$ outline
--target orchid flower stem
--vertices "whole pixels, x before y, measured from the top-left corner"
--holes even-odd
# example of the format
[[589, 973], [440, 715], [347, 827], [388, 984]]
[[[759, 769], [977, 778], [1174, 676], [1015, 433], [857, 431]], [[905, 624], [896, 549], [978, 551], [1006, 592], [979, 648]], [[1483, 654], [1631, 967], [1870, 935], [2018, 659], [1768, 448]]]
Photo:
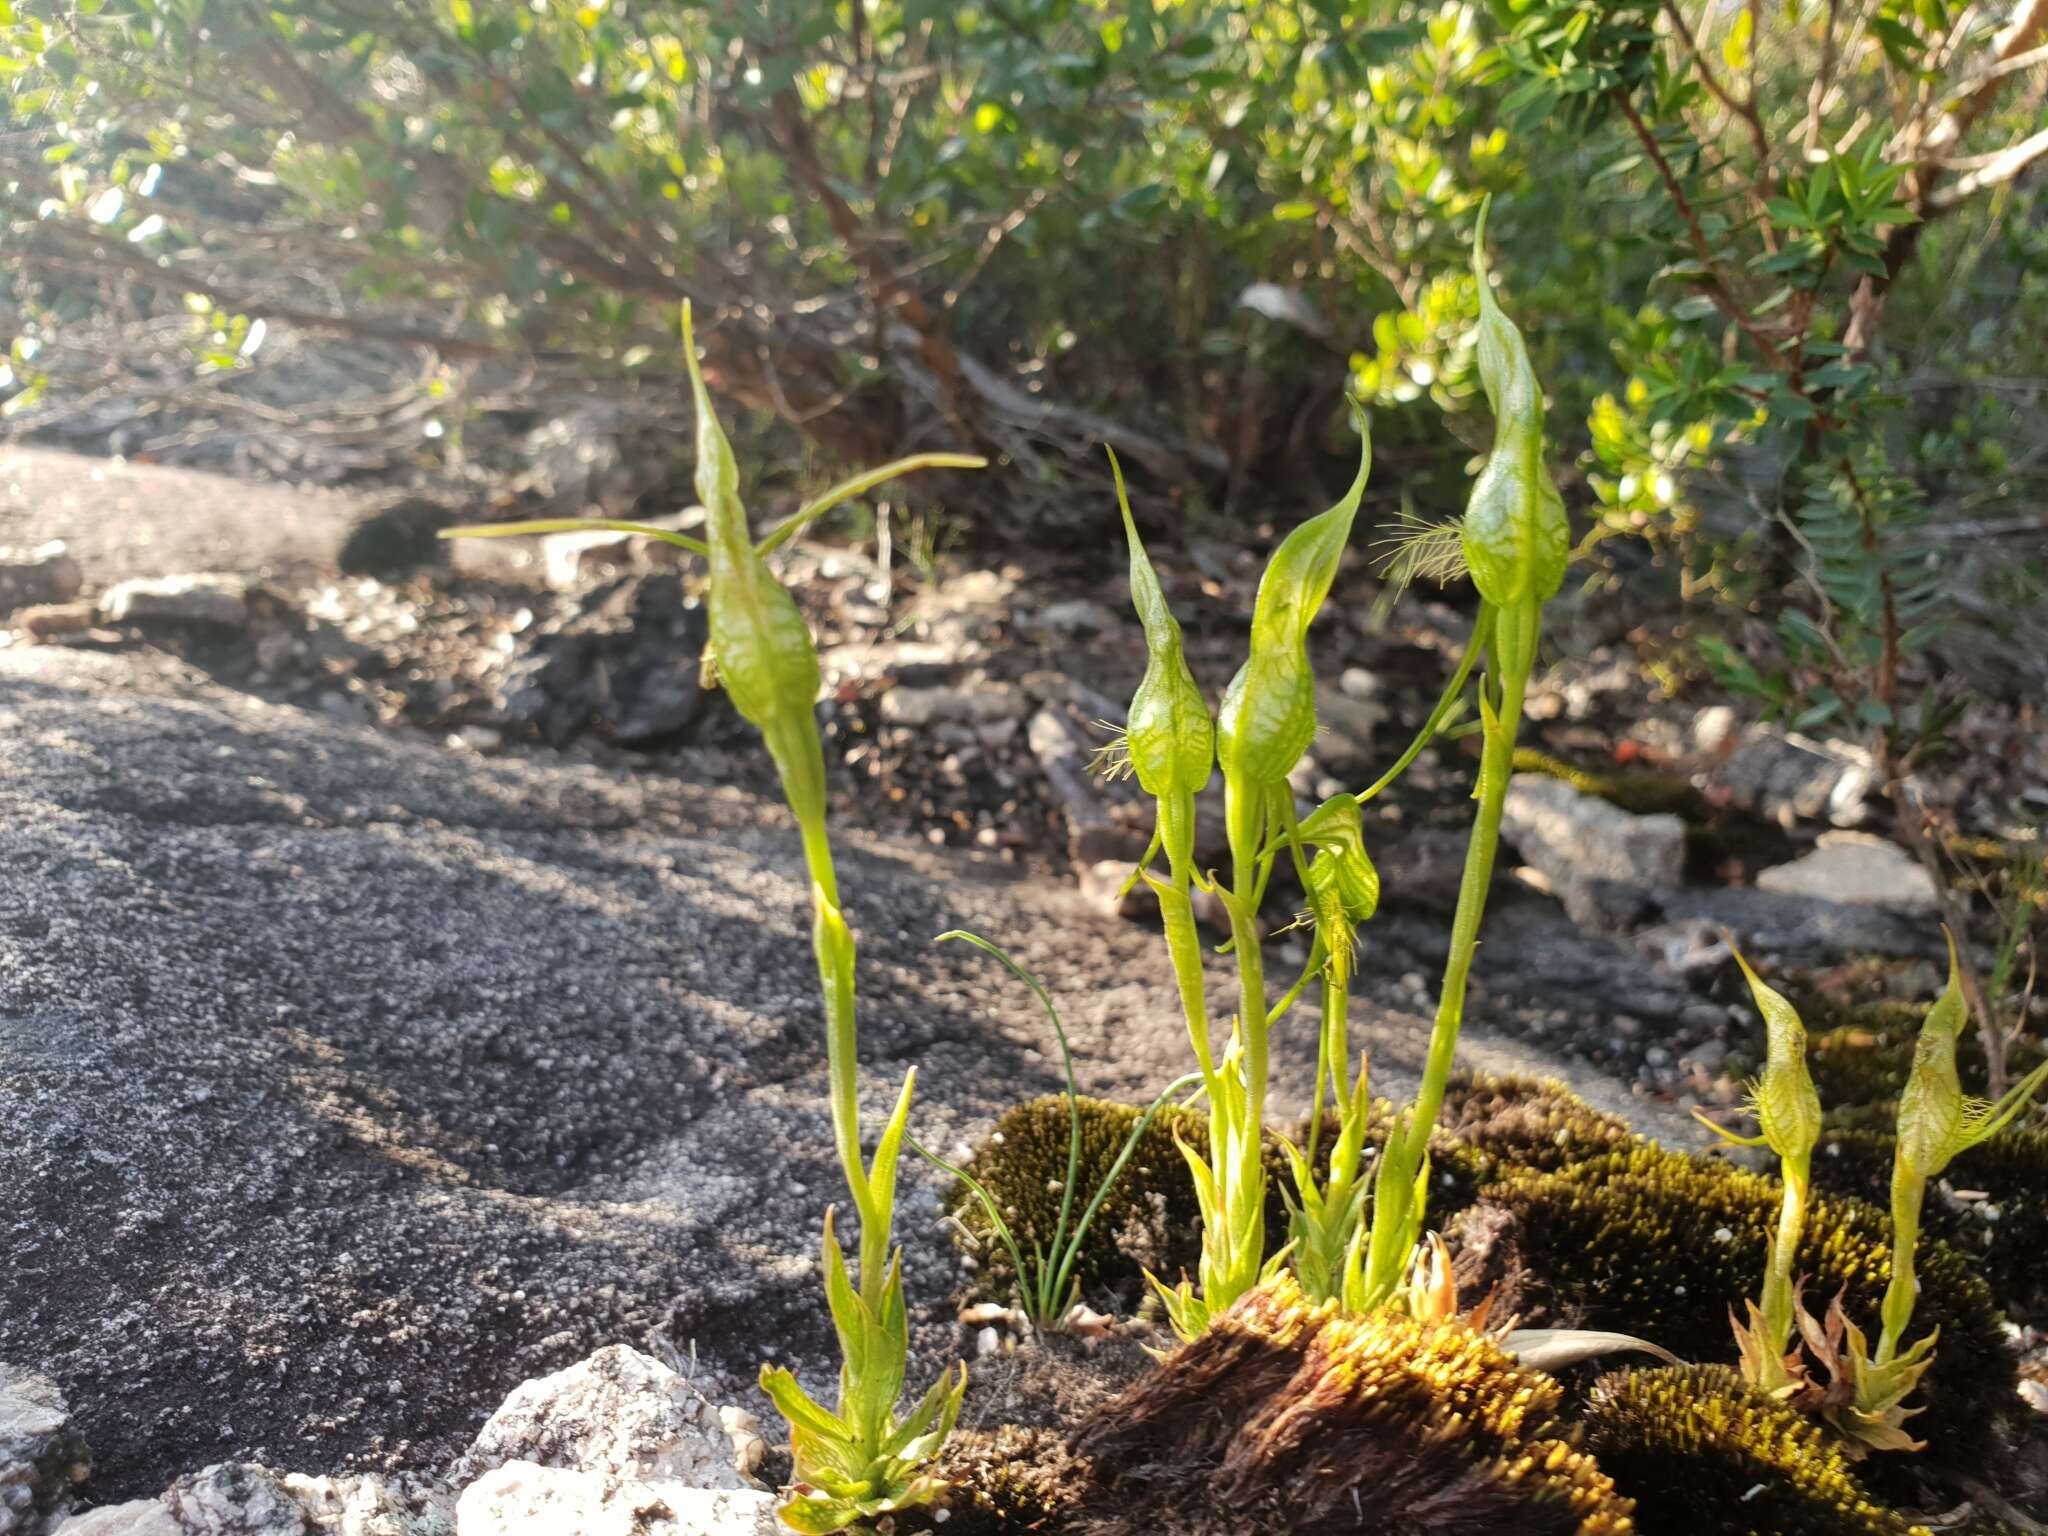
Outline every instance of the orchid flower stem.
[[1893, 1240], [1891, 1271], [1881, 1310], [1882, 1330], [1874, 1361], [1882, 1368], [1896, 1357], [1916, 1304], [1918, 1293], [1915, 1259], [1925, 1181], [1895, 1161], [1891, 1189]]
[[1811, 1153], [1782, 1159], [1783, 1191], [1777, 1230], [1770, 1243], [1767, 1269], [1762, 1290], [1760, 1310], [1765, 1323], [1771, 1362], [1781, 1362], [1791, 1343], [1796, 1323], [1795, 1263], [1809, 1203], [1811, 1180]]
[[1371, 800], [1392, 785], [1442, 730], [1446, 721], [1457, 707], [1471, 676], [1476, 661], [1487, 642], [1494, 616], [1491, 608], [1483, 603], [1458, 666], [1428, 718], [1401, 757], [1372, 785], [1358, 793], [1356, 798], [1362, 802]]
[[1206, 1088], [1216, 1074], [1206, 992], [1206, 979], [1202, 946], [1193, 910], [1190, 873], [1184, 862], [1171, 864], [1167, 881], [1149, 881], [1160, 902], [1166, 943], [1191, 1043]]
[[1430, 1043], [1415, 1104], [1390, 1139], [1380, 1175], [1366, 1271], [1366, 1294], [1371, 1305], [1394, 1295], [1420, 1233], [1421, 1217], [1411, 1186], [1425, 1164], [1430, 1138], [1444, 1099], [1462, 1025], [1466, 992], [1497, 854], [1501, 821], [1525, 692], [1534, 657], [1541, 609], [1532, 601], [1494, 617], [1490, 667], [1500, 670], [1499, 702], [1488, 714], [1479, 776], [1477, 810], [1454, 913], [1451, 943]]

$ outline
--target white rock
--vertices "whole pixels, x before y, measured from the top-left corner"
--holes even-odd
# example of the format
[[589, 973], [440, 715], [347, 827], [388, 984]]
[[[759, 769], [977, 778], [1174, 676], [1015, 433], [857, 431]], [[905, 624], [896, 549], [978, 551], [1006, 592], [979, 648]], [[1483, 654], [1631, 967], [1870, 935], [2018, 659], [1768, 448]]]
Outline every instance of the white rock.
[[160, 1500], [148, 1499], [102, 1507], [64, 1521], [56, 1527], [53, 1536], [186, 1536]]
[[981, 724], [1021, 720], [1029, 704], [1026, 696], [1008, 685], [989, 681], [954, 687], [945, 686], [924, 688], [894, 687], [881, 697], [880, 714], [885, 721], [914, 728], [941, 721]]
[[632, 568], [632, 546], [635, 535], [613, 530], [550, 534], [541, 540], [540, 547], [544, 576], [549, 588], [571, 591], [607, 569], [626, 571]]
[[706, 1490], [671, 1479], [615, 1479], [575, 1469], [542, 1467], [527, 1461], [512, 1461], [466, 1487], [457, 1506], [456, 1536], [667, 1536], [778, 1536], [774, 1497], [758, 1490]]
[[1080, 889], [1088, 901], [1104, 912], [1128, 920], [1141, 920], [1158, 915], [1159, 908], [1157, 896], [1142, 879], [1133, 881], [1133, 864], [1127, 860], [1098, 860], [1079, 874]]
[[452, 1530], [452, 1495], [418, 1480], [367, 1475], [317, 1476], [285, 1474], [282, 1485], [306, 1515], [312, 1530], [322, 1536], [447, 1536]]
[[309, 1536], [311, 1529], [307, 1516], [276, 1473], [255, 1463], [220, 1463], [175, 1481], [161, 1498], [181, 1536]]
[[[1869, 817], [1878, 775], [1869, 752], [1856, 744], [1835, 741], [1819, 742], [1763, 724], [1753, 724], [1735, 733], [1732, 741], [1722, 740], [1709, 773], [1710, 787], [1724, 793], [1734, 804], [1757, 812], [1788, 828], [1822, 817], [1838, 827], [1858, 826]], [[1695, 723], [1695, 741], [1700, 741], [1700, 725]], [[1715, 739], [1710, 725], [1707, 739]]]
[[1091, 599], [1078, 598], [1049, 603], [1030, 618], [1030, 622], [1041, 628], [1069, 632], [1100, 632], [1116, 628], [1119, 618], [1102, 604]]
[[1599, 881], [1636, 888], [1667, 888], [1681, 883], [1685, 851], [1685, 823], [1672, 814], [1637, 815], [1547, 775], [1527, 773], [1512, 778], [1504, 807], [1502, 833], [1556, 891], [1576, 920], [1585, 921], [1597, 909], [1591, 898], [1592, 887]]
[[[617, 530], [596, 529], [547, 535], [539, 542], [546, 584], [557, 590], [570, 591], [606, 574], [675, 567], [683, 562], [686, 552], [666, 541]], [[677, 532], [703, 524], [703, 508], [693, 506], [678, 512], [634, 520], [648, 526]]]
[[35, 1373], [0, 1364], [0, 1536], [14, 1536], [36, 1529], [43, 1519], [69, 1502], [71, 1488], [90, 1472], [90, 1457], [83, 1440], [72, 1428], [68, 1408], [53, 1381]]
[[248, 618], [246, 584], [241, 578], [229, 575], [192, 574], [158, 578], [141, 578], [117, 583], [102, 595], [99, 608], [104, 619], [115, 624], [186, 624], [233, 628], [244, 626]]
[[76, 596], [83, 586], [83, 572], [76, 558], [69, 554], [63, 541], [52, 541], [31, 550], [0, 550], [0, 616], [28, 606], [62, 603]]
[[1836, 831], [1821, 834], [1815, 851], [1796, 860], [1761, 871], [1756, 879], [1757, 888], [1782, 894], [1798, 895], [1849, 905], [1873, 906], [1908, 914], [1928, 914], [1938, 909], [1938, 894], [1932, 878], [1907, 851], [1883, 838], [1860, 832]]
[[752, 1479], [765, 1461], [769, 1448], [766, 1438], [760, 1433], [761, 1421], [756, 1415], [735, 1406], [720, 1406], [717, 1416], [731, 1444], [736, 1468], [745, 1477]]
[[1382, 691], [1379, 677], [1368, 669], [1354, 666], [1345, 668], [1340, 675], [1338, 688], [1344, 695], [1357, 699], [1368, 699], [1378, 697]]
[[1319, 766], [1338, 774], [1363, 769], [1372, 763], [1374, 734], [1388, 719], [1389, 711], [1382, 702], [1325, 685], [1315, 689], [1318, 733], [1310, 750]]
[[455, 1480], [464, 1483], [513, 1460], [591, 1472], [606, 1478], [673, 1479], [698, 1487], [733, 1489], [748, 1487], [734, 1465], [734, 1450], [715, 1406], [693, 1393], [682, 1377], [662, 1363], [625, 1345], [613, 1345], [556, 1374], [523, 1382], [488, 1421], [457, 1468]]
[[1718, 756], [1735, 745], [1740, 727], [1740, 718], [1731, 706], [1721, 704], [1706, 707], [1697, 714], [1692, 723], [1692, 740], [1695, 750], [1711, 756]]

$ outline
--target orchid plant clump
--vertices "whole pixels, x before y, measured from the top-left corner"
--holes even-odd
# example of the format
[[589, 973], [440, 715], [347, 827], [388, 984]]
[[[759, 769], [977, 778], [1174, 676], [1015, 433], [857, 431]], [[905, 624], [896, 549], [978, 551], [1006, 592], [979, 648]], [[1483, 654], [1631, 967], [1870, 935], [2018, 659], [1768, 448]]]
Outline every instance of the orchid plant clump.
[[682, 332], [697, 421], [696, 489], [707, 514], [705, 540], [639, 523], [566, 519], [454, 528], [447, 537], [489, 537], [612, 528], [663, 540], [705, 559], [709, 567], [707, 677], [722, 683], [740, 714], [762, 734], [801, 835], [811, 887], [812, 941], [823, 996], [830, 1100], [835, 1143], [859, 1226], [858, 1284], [849, 1273], [830, 1207], [824, 1221], [823, 1256], [827, 1299], [843, 1353], [837, 1411], [814, 1400], [787, 1369], [763, 1366], [761, 1385], [790, 1424], [796, 1476], [805, 1489], [781, 1507], [782, 1520], [798, 1532], [830, 1533], [927, 1500], [938, 1490], [924, 1468], [952, 1431], [966, 1387], [966, 1367], [944, 1373], [906, 1416], [896, 1411], [907, 1368], [908, 1335], [899, 1250], [890, 1251], [896, 1174], [916, 1075], [911, 1069], [869, 1160], [863, 1158], [857, 1086], [854, 940], [844, 917], [827, 827], [825, 768], [814, 712], [822, 676], [814, 642], [792, 596], [772, 573], [765, 557], [825, 511], [898, 475], [925, 468], [982, 468], [986, 461], [966, 454], [925, 454], [896, 461], [832, 487], [756, 543], [737, 493], [737, 462], [712, 406], [696, 355], [690, 307], [683, 306]]
[[[1248, 655], [1213, 717], [1186, 663], [1183, 640], [1135, 526], [1119, 471], [1117, 484], [1130, 551], [1130, 589], [1147, 637], [1148, 666], [1130, 708], [1120, 758], [1157, 806], [1153, 842], [1136, 873], [1160, 899], [1165, 939], [1210, 1115], [1207, 1150], [1184, 1147], [1204, 1219], [1199, 1281], [1155, 1282], [1176, 1332], [1190, 1339], [1283, 1262], [1291, 1262], [1306, 1294], [1363, 1310], [1396, 1301], [1422, 1243], [1429, 1137], [1444, 1098], [1462, 1019], [1465, 990], [1494, 865], [1504, 799], [1544, 604], [1561, 586], [1568, 552], [1564, 505], [1543, 464], [1542, 398], [1521, 336], [1494, 300], [1485, 266], [1483, 214], [1472, 258], [1481, 293], [1478, 368], [1496, 419], [1494, 440], [1460, 524], [1422, 531], [1434, 571], [1469, 570], [1483, 602], [1463, 659], [1421, 734], [1383, 778], [1356, 794], [1339, 794], [1301, 816], [1289, 780], [1316, 733], [1315, 687], [1306, 649], [1307, 631], [1331, 591], [1366, 485], [1372, 455], [1363, 421], [1358, 474], [1338, 504], [1292, 530], [1274, 553], [1258, 587]], [[1483, 737], [1476, 812], [1431, 1044], [1418, 1097], [1399, 1119], [1373, 1178], [1364, 1175], [1367, 1070], [1351, 1063], [1347, 1003], [1358, 926], [1377, 909], [1380, 882], [1363, 843], [1363, 805], [1394, 781], [1456, 713], [1481, 657], [1486, 664], [1476, 697]], [[1289, 1147], [1294, 1176], [1291, 1243], [1272, 1259], [1265, 1257], [1263, 1134], [1269, 1070], [1269, 1032], [1315, 979], [1322, 983], [1316, 1100], [1307, 1149]], [[1256, 916], [1280, 858], [1288, 858], [1307, 898], [1315, 945], [1301, 978], [1276, 1001], [1268, 997]], [[1219, 1053], [1209, 1015], [1191, 894], [1199, 886], [1227, 913], [1238, 984], [1238, 1011]], [[1220, 767], [1231, 879], [1196, 871], [1194, 804]], [[1317, 1165], [1325, 1091], [1339, 1120], [1326, 1169]]]
[[[1807, 1066], [1807, 1034], [1792, 1003], [1762, 982], [1744, 957], [1736, 955], [1766, 1023], [1767, 1063], [1749, 1098], [1760, 1133], [1740, 1138], [1700, 1116], [1703, 1123], [1736, 1146], [1767, 1147], [1779, 1158], [1783, 1187], [1778, 1228], [1769, 1241], [1761, 1300], [1746, 1301], [1747, 1323], [1732, 1319], [1744, 1380], [1769, 1394], [1821, 1412], [1857, 1451], [1921, 1449], [1903, 1426], [1918, 1410], [1904, 1406], [1932, 1362], [1939, 1331], [1905, 1344], [1918, 1294], [1915, 1260], [1925, 1190], [1956, 1156], [2006, 1129], [2048, 1078], [2046, 1062], [1993, 1103], [1967, 1097], [1957, 1067], [1957, 1046], [1968, 1018], [1954, 936], [1949, 934], [1949, 981], [1923, 1021], [1898, 1107], [1891, 1191], [1893, 1247], [1876, 1351], [1836, 1297], [1823, 1322], [1803, 1306], [1793, 1268], [1810, 1198], [1812, 1154], [1821, 1134], [1822, 1106]], [[1830, 1377], [1825, 1385], [1812, 1381], [1794, 1330]]]

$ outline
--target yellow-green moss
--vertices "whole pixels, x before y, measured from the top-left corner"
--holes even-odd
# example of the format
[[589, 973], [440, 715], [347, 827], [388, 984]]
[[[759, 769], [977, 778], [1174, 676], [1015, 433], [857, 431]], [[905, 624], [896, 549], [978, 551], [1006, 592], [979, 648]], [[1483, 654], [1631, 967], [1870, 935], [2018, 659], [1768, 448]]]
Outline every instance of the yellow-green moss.
[[[1175, 1133], [1198, 1151], [1206, 1147], [1207, 1117], [1198, 1111], [1169, 1106], [1160, 1110], [1146, 1130], [1087, 1233], [1074, 1273], [1087, 1293], [1111, 1293], [1133, 1303], [1142, 1294], [1145, 1269], [1168, 1281], [1199, 1266], [1200, 1212], [1191, 1175], [1175, 1142]], [[1066, 1096], [1053, 1093], [1006, 1110], [965, 1166], [995, 1199], [1027, 1257], [1036, 1243], [1049, 1247], [1056, 1231], [1067, 1168], [1070, 1122]], [[1076, 1221], [1106, 1177], [1143, 1111], [1125, 1104], [1082, 1097], [1080, 1170], [1071, 1214]], [[956, 1186], [946, 1200], [962, 1241], [982, 1265], [972, 1292], [988, 1299], [1008, 1299], [1013, 1279], [1010, 1262], [979, 1203], [964, 1186]], [[1267, 1230], [1270, 1247], [1285, 1241], [1288, 1221], [1280, 1190], [1289, 1176], [1276, 1142], [1269, 1148]]]
[[[1644, 1145], [1548, 1173], [1520, 1173], [1489, 1187], [1466, 1222], [1476, 1232], [1489, 1220], [1505, 1224], [1494, 1246], [1511, 1249], [1523, 1290], [1509, 1303], [1524, 1312], [1571, 1317], [1586, 1326], [1636, 1333], [1691, 1361], [1733, 1360], [1728, 1310], [1756, 1290], [1781, 1198], [1778, 1183], [1715, 1161]], [[1918, 1267], [1922, 1290], [1915, 1325], [1941, 1329], [1941, 1343], [1920, 1395], [1927, 1411], [1911, 1423], [1934, 1457], [1977, 1472], [1999, 1455], [1994, 1428], [2013, 1403], [2017, 1366], [1990, 1292], [1965, 1255], [1940, 1242], [1922, 1242]], [[1841, 1290], [1850, 1315], [1874, 1324], [1889, 1271], [1889, 1221], [1878, 1209], [1857, 1199], [1816, 1198], [1793, 1271], [1807, 1279], [1809, 1300], [1819, 1311]]]
[[1733, 1370], [1719, 1365], [1630, 1370], [1601, 1379], [1585, 1416], [1586, 1445], [1621, 1492], [1636, 1500], [1638, 1526], [1659, 1536], [1928, 1536], [1877, 1501], [1862, 1487], [1841, 1447], [1810, 1419], [1742, 1383]]
[[1628, 1148], [1636, 1139], [1625, 1120], [1594, 1108], [1554, 1080], [1462, 1072], [1454, 1074], [1432, 1143], [1431, 1225], [1440, 1226], [1477, 1196], [1479, 1189], [1516, 1171], [1549, 1172]]
[[1093, 1411], [1074, 1439], [1089, 1468], [1086, 1528], [1093, 1536], [1172, 1536], [1185, 1532], [1317, 1533], [1340, 1530], [1431, 1533], [1499, 1531], [1525, 1536], [1631, 1536], [1630, 1508], [1592, 1458], [1576, 1448], [1558, 1417], [1561, 1390], [1552, 1378], [1521, 1368], [1491, 1340], [1459, 1323], [1428, 1323], [1386, 1310], [1359, 1317], [1309, 1303], [1285, 1276], [1251, 1293], [1209, 1332], [1172, 1353], [1156, 1370]]

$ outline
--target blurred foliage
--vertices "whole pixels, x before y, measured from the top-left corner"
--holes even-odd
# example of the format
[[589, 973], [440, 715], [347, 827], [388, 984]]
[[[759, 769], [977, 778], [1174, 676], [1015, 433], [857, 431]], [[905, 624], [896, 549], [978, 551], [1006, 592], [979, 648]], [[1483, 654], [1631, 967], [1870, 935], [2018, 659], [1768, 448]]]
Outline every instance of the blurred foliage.
[[463, 416], [534, 370], [681, 407], [673, 309], [694, 299], [720, 387], [838, 457], [946, 445], [1007, 453], [1049, 517], [1092, 486], [1105, 436], [1161, 491], [1251, 510], [1340, 441], [1346, 388], [1374, 404], [1380, 457], [1424, 515], [1450, 514], [1486, 424], [1472, 366], [1476, 294], [1462, 259], [1481, 198], [1543, 378], [1596, 573], [1608, 538], [1648, 540], [1720, 677], [1809, 727], [1864, 729], [1903, 753], [1937, 720], [1909, 706], [1928, 673], [1915, 657], [1955, 619], [2009, 638], [2048, 588], [2039, 550], [2048, 243], [2035, 167], [2048, 145], [2048, 6], [1941, 0], [1343, 2], [1339, 0], [765, 0], [741, 6], [562, 0], [14, 0], [0, 5], [0, 227], [7, 242], [5, 408], [26, 420], [90, 372], [66, 357], [66, 331], [87, 314], [190, 315], [188, 362], [224, 375], [259, 367], [264, 325], [288, 324], [420, 345], [422, 389], [444, 394], [448, 452]]

